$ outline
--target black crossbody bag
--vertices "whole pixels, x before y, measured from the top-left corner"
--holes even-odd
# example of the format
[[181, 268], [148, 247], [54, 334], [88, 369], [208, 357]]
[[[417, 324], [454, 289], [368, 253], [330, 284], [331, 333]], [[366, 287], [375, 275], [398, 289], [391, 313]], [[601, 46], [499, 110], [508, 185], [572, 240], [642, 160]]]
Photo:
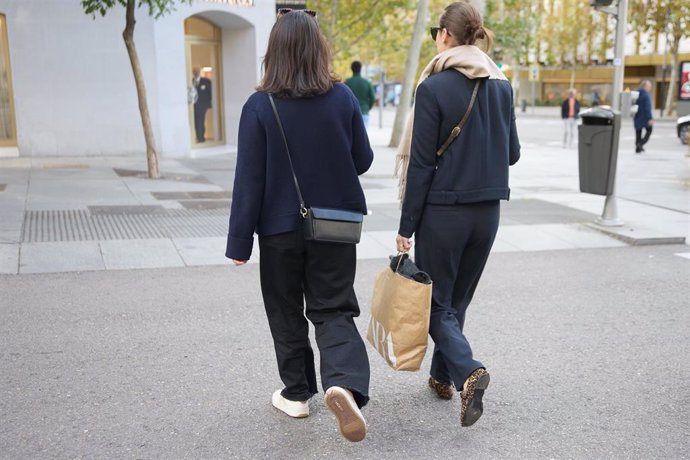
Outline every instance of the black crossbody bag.
[[316, 207], [307, 207], [303, 198], [294, 169], [285, 133], [272, 95], [268, 94], [269, 99], [284, 143], [299, 201], [299, 210], [302, 220], [305, 240], [309, 240], [340, 243], [359, 243], [361, 237], [363, 217], [362, 212]]

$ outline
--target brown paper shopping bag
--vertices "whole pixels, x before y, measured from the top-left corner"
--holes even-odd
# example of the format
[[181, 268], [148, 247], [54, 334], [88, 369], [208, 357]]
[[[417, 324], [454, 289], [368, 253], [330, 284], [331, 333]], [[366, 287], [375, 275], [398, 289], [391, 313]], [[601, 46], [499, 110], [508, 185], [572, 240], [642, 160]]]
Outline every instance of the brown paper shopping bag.
[[432, 290], [432, 284], [425, 284], [405, 277], [387, 267], [377, 275], [374, 287], [371, 308], [371, 315], [368, 327], [367, 339], [394, 370], [414, 371], [419, 370], [427, 348]]

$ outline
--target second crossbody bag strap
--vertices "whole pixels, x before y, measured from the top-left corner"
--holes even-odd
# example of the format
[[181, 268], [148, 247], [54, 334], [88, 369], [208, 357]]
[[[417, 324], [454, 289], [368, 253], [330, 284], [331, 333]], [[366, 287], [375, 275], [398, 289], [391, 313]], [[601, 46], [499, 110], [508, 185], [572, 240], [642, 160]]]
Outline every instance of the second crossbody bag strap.
[[462, 130], [471, 112], [476, 101], [478, 91], [481, 80], [477, 78], [473, 91], [469, 105], [466, 112], [458, 125], [454, 127], [449, 136], [442, 146], [438, 149], [436, 153], [438, 157], [442, 156], [446, 150], [454, 140], [458, 137]]

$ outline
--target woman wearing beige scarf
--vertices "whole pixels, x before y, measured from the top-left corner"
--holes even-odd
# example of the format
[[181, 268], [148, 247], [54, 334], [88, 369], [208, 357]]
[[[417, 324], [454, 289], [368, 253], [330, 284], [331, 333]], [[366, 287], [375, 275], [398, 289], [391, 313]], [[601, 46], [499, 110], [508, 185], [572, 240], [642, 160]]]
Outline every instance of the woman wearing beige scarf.
[[[417, 88], [413, 116], [409, 119], [399, 150], [396, 171], [401, 180], [400, 197], [403, 205], [396, 244], [399, 251], [410, 251], [412, 234], [416, 239], [415, 257], [418, 267], [428, 273], [433, 281], [430, 333], [435, 343], [429, 385], [442, 399], [452, 399], [454, 386], [461, 393], [461, 426], [471, 426], [483, 413], [483, 394], [489, 383], [489, 375], [482, 363], [474, 358], [469, 342], [463, 333], [465, 315], [490, 252], [498, 227], [501, 200], [509, 198], [508, 167], [518, 161], [520, 148], [515, 124], [512, 89], [506, 78], [493, 62], [476, 44], [480, 39], [490, 46], [492, 38], [483, 26], [480, 13], [467, 2], [455, 2], [445, 8], [438, 26], [430, 29], [439, 53], [425, 68]], [[449, 140], [449, 135], [464, 117], [465, 123], [457, 138]]]

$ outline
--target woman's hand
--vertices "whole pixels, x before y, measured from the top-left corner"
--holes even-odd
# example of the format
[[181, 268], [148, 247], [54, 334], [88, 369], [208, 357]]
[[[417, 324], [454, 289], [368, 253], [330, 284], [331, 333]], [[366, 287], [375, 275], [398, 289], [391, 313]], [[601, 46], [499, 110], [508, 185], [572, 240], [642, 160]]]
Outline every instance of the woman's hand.
[[241, 266], [246, 264], [248, 262], [245, 260], [237, 260], [233, 259], [232, 262], [233, 262], [235, 266]]
[[411, 239], [402, 236], [398, 234], [396, 237], [396, 243], [397, 251], [400, 252], [407, 252], [411, 249], [412, 245]]

